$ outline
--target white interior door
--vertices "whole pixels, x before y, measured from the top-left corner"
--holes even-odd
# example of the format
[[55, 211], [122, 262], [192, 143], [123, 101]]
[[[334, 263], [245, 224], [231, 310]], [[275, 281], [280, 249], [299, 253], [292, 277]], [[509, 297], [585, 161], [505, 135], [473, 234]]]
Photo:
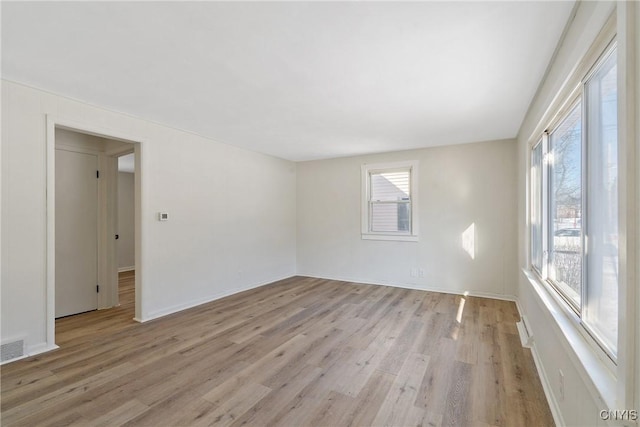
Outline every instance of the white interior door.
[[55, 290], [56, 318], [97, 309], [98, 305], [97, 285], [98, 281], [98, 180], [95, 173], [98, 169], [98, 157], [95, 155], [56, 149], [55, 168], [56, 179], [55, 200], [55, 248], [56, 252], [55, 263]]

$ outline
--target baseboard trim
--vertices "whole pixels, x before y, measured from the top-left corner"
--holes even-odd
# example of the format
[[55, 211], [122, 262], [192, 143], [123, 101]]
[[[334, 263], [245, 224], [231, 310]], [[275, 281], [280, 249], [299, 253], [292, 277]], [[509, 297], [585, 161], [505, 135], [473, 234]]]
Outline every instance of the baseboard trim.
[[559, 405], [552, 391], [552, 387], [541, 360], [538, 353], [534, 340], [530, 347], [531, 352], [542, 386], [556, 426], [563, 426], [565, 425]]
[[36, 345], [28, 346], [25, 351], [25, 354], [22, 356], [1, 362], [0, 366], [11, 363], [44, 353], [55, 350], [60, 348], [56, 344], [50, 345], [46, 343], [41, 343]]
[[226, 297], [257, 288], [282, 280], [296, 276], [295, 274], [291, 274], [261, 282], [233, 289], [215, 294], [202, 298], [175, 305], [164, 309], [154, 311], [145, 316], [133, 318], [136, 322], [143, 323], [163, 317], [204, 304]]
[[[530, 349], [538, 375], [540, 379], [546, 399], [550, 409], [556, 426], [563, 426], [565, 425], [559, 405], [553, 393], [551, 384], [545, 370], [541, 359], [538, 353], [534, 336], [531, 335], [526, 347]], [[522, 307], [518, 299], [516, 297], [515, 302], [522, 323], [525, 316]], [[529, 330], [529, 334], [533, 332]]]
[[118, 269], [118, 273], [131, 271], [135, 270], [135, 264], [134, 266], [122, 267]]
[[50, 351], [54, 350], [59, 349], [59, 346], [55, 344], [51, 345], [50, 345], [46, 343], [41, 343], [43, 344], [40, 344], [28, 347], [28, 351], [27, 352], [29, 356], [29, 357], [33, 356]]
[[370, 285], [385, 286], [404, 289], [420, 290], [422, 291], [443, 293], [456, 295], [495, 299], [516, 302], [517, 304], [517, 300], [515, 296], [488, 292], [469, 290], [456, 290], [427, 286], [421, 286], [413, 284], [399, 284], [396, 282], [386, 282], [363, 280], [341, 277], [328, 277], [310, 274], [298, 274], [298, 276], [320, 279], [331, 280]]
[[530, 327], [527, 320], [525, 316], [520, 312], [520, 321], [515, 323], [518, 331], [522, 346], [526, 348], [531, 348], [533, 344], [533, 337], [531, 334]]

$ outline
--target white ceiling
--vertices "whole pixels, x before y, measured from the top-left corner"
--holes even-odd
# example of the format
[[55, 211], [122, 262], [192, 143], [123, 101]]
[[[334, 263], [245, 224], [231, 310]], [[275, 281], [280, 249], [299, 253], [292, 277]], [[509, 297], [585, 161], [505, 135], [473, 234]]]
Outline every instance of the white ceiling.
[[510, 2], [134, 2], [2, 2], [2, 77], [209, 137], [215, 140], [292, 160], [305, 160], [515, 137], [575, 2], [517, 2]]

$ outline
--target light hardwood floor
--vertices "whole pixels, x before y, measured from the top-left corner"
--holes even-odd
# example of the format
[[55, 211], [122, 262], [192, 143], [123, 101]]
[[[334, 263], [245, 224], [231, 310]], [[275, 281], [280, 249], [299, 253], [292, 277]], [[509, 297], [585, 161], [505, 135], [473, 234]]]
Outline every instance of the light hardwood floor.
[[513, 302], [299, 277], [288, 279], [143, 324], [133, 322], [133, 274], [121, 274], [121, 307], [69, 317], [56, 321], [56, 341], [61, 349], [1, 367], [2, 426], [90, 425], [113, 426], [229, 425], [336, 426], [356, 425], [435, 426], [551, 426], [553, 421], [529, 351], [521, 347], [515, 324], [519, 317]]

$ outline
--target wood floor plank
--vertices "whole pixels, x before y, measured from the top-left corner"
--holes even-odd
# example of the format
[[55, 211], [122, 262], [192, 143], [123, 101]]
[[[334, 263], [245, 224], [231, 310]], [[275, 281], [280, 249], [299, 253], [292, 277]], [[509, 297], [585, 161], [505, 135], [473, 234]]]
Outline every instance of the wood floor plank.
[[322, 371], [320, 368], [308, 365], [306, 365], [290, 373], [290, 378], [285, 382], [281, 384], [253, 406], [241, 416], [234, 421], [232, 425], [237, 427], [244, 425], [259, 425], [269, 423], [271, 419], [275, 417], [295, 399], [296, 395], [309, 384], [317, 379], [321, 375]]
[[451, 381], [455, 364], [455, 357], [456, 342], [448, 338], [439, 338], [437, 346], [439, 351], [433, 353], [431, 357], [431, 362], [422, 378], [418, 394], [415, 401], [415, 405], [428, 411], [438, 414], [444, 414], [446, 407], [446, 397]]
[[92, 427], [107, 427], [115, 425], [121, 425], [149, 410], [148, 406], [143, 404], [136, 399], [132, 399], [119, 406], [112, 409], [100, 417], [92, 419], [88, 424]]
[[473, 403], [472, 413], [475, 421], [485, 423], [492, 425], [501, 426], [505, 425], [509, 410], [507, 406], [507, 396], [502, 371], [498, 362], [480, 364], [473, 372], [471, 391], [473, 396]]
[[305, 426], [310, 415], [318, 406], [318, 400], [313, 398], [308, 398], [303, 395], [299, 395], [292, 401], [267, 423], [264, 425], [269, 426]]
[[369, 380], [358, 396], [350, 409], [344, 413], [341, 419], [336, 425], [351, 426], [363, 426], [372, 425], [377, 413], [393, 385], [396, 376], [382, 371], [376, 370], [369, 378]]
[[32, 426], [56, 427], [60, 426], [85, 424], [86, 422], [81, 415], [75, 412], [62, 412], [60, 413], [52, 413], [49, 415], [44, 416], [43, 414], [19, 421], [16, 425], [25, 427]]
[[456, 361], [453, 368], [452, 379], [447, 396], [442, 422], [442, 426], [458, 427], [471, 426], [473, 421], [473, 414], [471, 410], [472, 397], [470, 394], [470, 387], [472, 380], [472, 365], [460, 361]]
[[5, 365], [0, 369], [1, 404], [0, 421], [3, 426], [24, 425], [132, 426], [251, 425], [288, 426], [297, 425], [365, 426], [369, 425], [476, 426], [554, 425], [529, 349], [522, 349], [515, 324], [519, 317], [514, 302], [303, 277], [293, 277], [142, 324], [132, 321], [135, 301], [135, 272], [120, 274], [120, 306], [56, 320], [56, 341], [58, 350]]
[[240, 388], [225, 398], [211, 403], [214, 403], [215, 410], [209, 413], [204, 416], [200, 416], [197, 420], [187, 421], [187, 425], [200, 426], [216, 425], [217, 426], [228, 426], [232, 424], [253, 406], [270, 393], [272, 389], [257, 383], [250, 383]]
[[412, 319], [407, 324], [393, 344], [393, 351], [388, 351], [383, 360], [382, 360], [378, 369], [394, 374], [397, 374], [400, 370], [406, 358], [406, 354], [415, 346], [417, 338], [422, 334], [425, 327], [425, 322], [419, 320]]
[[265, 372], [261, 377], [261, 383], [267, 386], [275, 389], [289, 381], [293, 372], [306, 365], [316, 366], [320, 367], [320, 363], [313, 363], [317, 360], [314, 356], [320, 356], [329, 352], [344, 335], [343, 331], [335, 328], [330, 329], [318, 330], [313, 333], [306, 333], [301, 335], [307, 337], [308, 341], [305, 346], [300, 348], [296, 356], [284, 361], [285, 363], [279, 366], [264, 365], [260, 368]]
[[354, 406], [355, 400], [354, 398], [332, 390], [326, 397], [318, 402], [316, 402], [314, 410], [310, 412], [309, 417], [303, 421], [301, 425], [318, 426], [322, 425], [329, 426], [333, 426], [340, 425], [341, 419], [345, 413], [350, 411]]
[[419, 352], [426, 355], [431, 355], [437, 353], [441, 338], [451, 338], [452, 330], [456, 327], [455, 314], [447, 313], [432, 312], [424, 315], [425, 328], [416, 340], [415, 351]]
[[260, 359], [226, 381], [218, 385], [212, 390], [201, 397], [215, 404], [219, 398], [229, 393], [230, 391], [243, 386], [248, 383], [261, 382], [271, 375], [271, 370], [277, 371], [285, 367], [290, 360], [297, 355], [296, 349], [298, 345], [307, 340], [307, 336], [297, 335], [290, 340], [275, 348]]
[[2, 420], [3, 424], [10, 424], [14, 421], [26, 418], [37, 418], [37, 414], [34, 414], [34, 408], [38, 408], [38, 412], [52, 408], [58, 413], [60, 403], [85, 394], [88, 390], [97, 387], [106, 382], [111, 381], [115, 378], [126, 376], [134, 372], [135, 368], [133, 365], [125, 363], [104, 371], [97, 373], [91, 377], [87, 377], [80, 381], [68, 383], [62, 383], [60, 389], [51, 392], [33, 400], [26, 401], [6, 411], [2, 409]]
[[375, 370], [377, 369], [388, 350], [383, 343], [371, 346], [363, 350], [356, 350], [341, 363], [342, 371], [335, 370], [341, 373], [337, 377], [332, 390], [351, 397], [356, 397], [361, 391]]
[[418, 395], [419, 389], [429, 363], [429, 357], [419, 353], [410, 353], [406, 359], [401, 370], [396, 377], [394, 383], [381, 406], [372, 425], [406, 425], [406, 418], [410, 410], [414, 407], [414, 403]]

